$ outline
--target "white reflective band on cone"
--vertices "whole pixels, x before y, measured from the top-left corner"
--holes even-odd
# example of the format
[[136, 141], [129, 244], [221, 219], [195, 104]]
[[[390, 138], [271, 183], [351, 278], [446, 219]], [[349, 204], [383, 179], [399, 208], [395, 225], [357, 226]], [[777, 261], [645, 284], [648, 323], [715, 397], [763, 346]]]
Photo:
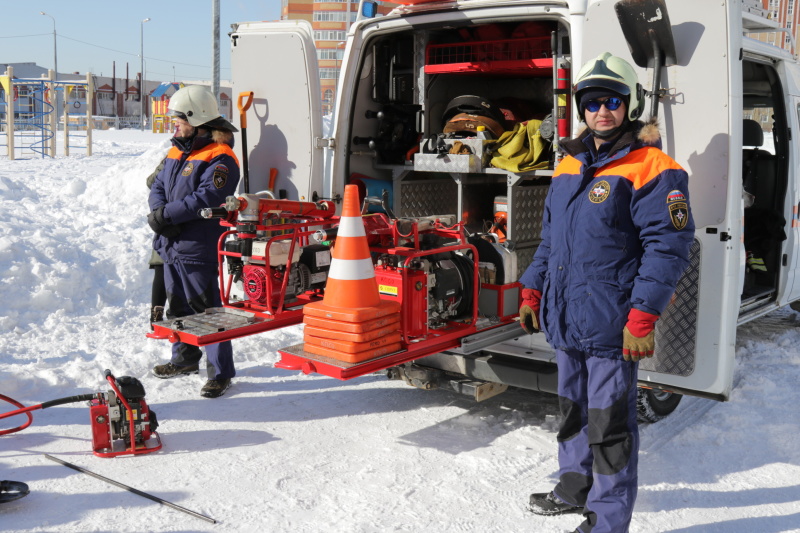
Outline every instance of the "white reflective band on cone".
[[331, 279], [354, 281], [374, 278], [374, 267], [371, 258], [359, 259], [339, 259], [333, 258], [328, 273], [328, 278]]
[[339, 221], [337, 237], [365, 237], [366, 235], [362, 217], [348, 217], [342, 216]]

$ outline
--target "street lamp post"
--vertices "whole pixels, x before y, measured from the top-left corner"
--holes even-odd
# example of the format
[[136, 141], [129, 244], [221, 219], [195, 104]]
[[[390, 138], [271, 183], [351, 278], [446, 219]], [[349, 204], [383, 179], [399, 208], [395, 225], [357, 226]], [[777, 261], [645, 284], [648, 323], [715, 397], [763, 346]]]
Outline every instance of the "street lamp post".
[[140, 76], [141, 74], [140, 89], [141, 112], [140, 121], [140, 128], [142, 132], [144, 129], [145, 105], [144, 87], [145, 83], [144, 68], [143, 41], [143, 24], [152, 20], [149, 18], [144, 18], [140, 24], [140, 55], [141, 63]]
[[58, 80], [57, 55], [57, 41], [56, 24], [55, 19], [53, 16], [46, 13], [40, 10], [40, 15], [48, 16], [52, 19], [53, 23], [53, 33], [54, 55], [54, 66], [55, 80]]

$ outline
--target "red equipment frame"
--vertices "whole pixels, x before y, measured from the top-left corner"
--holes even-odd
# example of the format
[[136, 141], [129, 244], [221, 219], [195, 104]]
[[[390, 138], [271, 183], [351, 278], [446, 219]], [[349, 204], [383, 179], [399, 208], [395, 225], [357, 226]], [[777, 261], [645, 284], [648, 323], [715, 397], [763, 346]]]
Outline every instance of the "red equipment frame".
[[[234, 228], [222, 234], [218, 242], [219, 286], [223, 309], [234, 315], [247, 316], [246, 324], [212, 333], [206, 331], [201, 334], [184, 331], [179, 332], [162, 324], [154, 323], [151, 338], [165, 338], [173, 342], [182, 342], [197, 346], [204, 346], [301, 323], [303, 314], [302, 308], [305, 304], [322, 299], [314, 290], [296, 296], [298, 301], [287, 307], [285, 303], [285, 294], [292, 264], [292, 258], [296, 247], [308, 245], [310, 236], [318, 229], [327, 228], [338, 223], [338, 217], [314, 217], [307, 215], [301, 215], [308, 220], [256, 226], [256, 231], [266, 231], [274, 234], [268, 239], [263, 256], [253, 255], [255, 259], [269, 264], [270, 248], [275, 242], [290, 240], [289, 250], [279, 292], [278, 306], [272, 304], [273, 279], [269, 276], [265, 278], [267, 298], [266, 303], [262, 304], [251, 300], [232, 301], [231, 297], [234, 275], [225, 273], [225, 257], [242, 257], [239, 252], [225, 251], [224, 246], [227, 237], [240, 232]], [[191, 315], [178, 320], [190, 323], [199, 315]], [[208, 310], [201, 317], [207, 318], [216, 310]], [[235, 226], [230, 221], [222, 221], [222, 225]], [[304, 203], [284, 201], [295, 205]]]
[[530, 37], [483, 41], [470, 41], [458, 43], [432, 44], [427, 45], [424, 70], [426, 74], [458, 73], [507, 74], [535, 76], [547, 76], [552, 69], [553, 61], [550, 46], [550, 35], [539, 37]]
[[[368, 374], [443, 351], [459, 347], [463, 338], [469, 335], [503, 326], [513, 322], [516, 315], [504, 316], [487, 327], [478, 327], [478, 300], [480, 284], [478, 261], [473, 262], [473, 303], [471, 316], [468, 320], [448, 321], [445, 327], [434, 329], [427, 327], [424, 334], [411, 339], [407, 333], [413, 310], [410, 306], [403, 306], [401, 313], [402, 350], [397, 352], [358, 363], [350, 363], [306, 352], [301, 343], [278, 350], [281, 358], [274, 366], [288, 370], [301, 371], [306, 374], [317, 373], [342, 380], [346, 380]], [[477, 248], [466, 242], [463, 223], [459, 222], [450, 228], [436, 222], [432, 231], [443, 236], [457, 239], [459, 244], [427, 250], [419, 249], [419, 231], [415, 222], [407, 235], [399, 233], [396, 223], [390, 226], [394, 242], [398, 242], [400, 238], [412, 238], [414, 247], [397, 247], [388, 249], [375, 247], [369, 247], [373, 251], [403, 257], [402, 265], [396, 270], [401, 274], [403, 294], [399, 300], [407, 302], [413, 300], [412, 291], [416, 289], [407, 280], [412, 261], [431, 255], [452, 251], [469, 250], [477, 258]], [[370, 224], [366, 223], [369, 232]], [[508, 284], [513, 287], [519, 284]]]
[[[197, 332], [178, 330], [173, 320], [153, 324], [155, 336], [198, 346], [202, 346], [301, 323], [304, 305], [322, 298], [321, 291], [311, 290], [296, 296], [297, 302], [285, 306], [285, 294], [294, 251], [297, 246], [306, 246], [315, 230], [333, 228], [340, 219], [322, 210], [308, 209], [314, 204], [276, 200], [261, 200], [258, 222], [268, 213], [282, 217], [293, 217], [292, 222], [281, 222], [273, 225], [255, 224], [245, 229], [240, 220], [238, 228], [226, 231], [219, 240], [218, 252], [220, 293], [223, 304], [222, 309], [208, 309], [205, 314], [189, 316], [178, 319], [188, 324], [197, 321]], [[425, 319], [421, 334], [410, 335], [408, 326], [420, 311], [411, 305], [403, 305], [400, 315], [402, 350], [358, 363], [350, 363], [306, 352], [301, 344], [279, 350], [281, 357], [275, 367], [311, 373], [315, 372], [342, 380], [350, 379], [460, 346], [465, 337], [508, 325], [515, 320], [516, 314], [498, 313], [497, 320], [479, 323], [479, 292], [481, 288], [477, 248], [467, 242], [463, 221], [447, 227], [437, 219], [424, 219], [422, 230], [417, 220], [391, 220], [383, 213], [363, 215], [367, 243], [371, 253], [397, 257], [390, 267], [375, 267], [391, 269], [393, 275], [399, 275], [402, 294], [380, 297], [387, 299], [397, 298], [400, 302], [413, 302], [415, 288], [410, 279], [411, 274], [420, 271], [412, 264], [429, 256], [450, 252], [470, 251], [475, 259], [472, 266], [472, 307], [469, 317], [444, 321], [443, 326], [433, 328]], [[256, 232], [270, 232], [263, 256], [251, 256], [269, 266], [270, 248], [276, 242], [290, 240], [289, 250], [276, 305], [272, 301], [273, 279], [266, 277], [266, 302], [260, 303], [250, 300], [230, 301], [233, 275], [224, 272], [225, 257], [242, 257], [240, 252], [225, 251], [224, 244], [227, 237], [236, 232], [242, 237], [255, 237]], [[242, 316], [242, 321], [233, 327], [222, 327], [213, 331], [203, 319], [216, 312]], [[422, 251], [420, 234], [436, 234], [455, 244]], [[503, 310], [506, 291], [516, 290], [519, 297], [518, 282], [504, 285], [483, 285], [488, 289], [498, 291], [499, 308]], [[221, 223], [229, 228], [237, 225], [235, 211]]]
[[[151, 438], [141, 444], [138, 448], [135, 441], [135, 419], [133, 411], [126, 399], [120, 392], [116, 384], [116, 379], [106, 370], [106, 378], [114, 392], [125, 408], [128, 416], [129, 424], [130, 446], [124, 450], [116, 451], [102, 452], [95, 449], [93, 451], [94, 455], [105, 458], [114, 457], [122, 455], [140, 455], [154, 452], [162, 448], [162, 443], [159, 434], [154, 430], [151, 431]], [[155, 438], [156, 442], [156, 446], [147, 446]], [[111, 425], [109, 421], [108, 426], [111, 432]], [[113, 439], [109, 439], [113, 445]]]

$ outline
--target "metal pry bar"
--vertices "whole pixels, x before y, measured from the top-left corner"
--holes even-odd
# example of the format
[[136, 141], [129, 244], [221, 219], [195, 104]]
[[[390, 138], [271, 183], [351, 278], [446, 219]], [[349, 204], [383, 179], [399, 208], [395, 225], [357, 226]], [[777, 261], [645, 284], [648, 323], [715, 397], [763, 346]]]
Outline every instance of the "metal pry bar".
[[45, 458], [61, 464], [75, 470], [86, 474], [143, 497], [201, 519], [216, 524], [216, 520], [157, 497], [123, 484], [100, 475], [68, 462], [59, 459], [48, 454], [44, 454]]

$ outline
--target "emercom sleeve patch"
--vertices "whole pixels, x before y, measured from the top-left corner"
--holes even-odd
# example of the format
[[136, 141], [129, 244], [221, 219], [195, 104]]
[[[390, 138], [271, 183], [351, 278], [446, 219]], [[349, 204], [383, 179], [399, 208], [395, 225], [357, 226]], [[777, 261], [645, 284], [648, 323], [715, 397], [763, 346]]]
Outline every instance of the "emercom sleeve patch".
[[216, 188], [219, 189], [223, 188], [226, 185], [228, 177], [228, 167], [222, 164], [218, 164], [214, 170], [213, 178], [213, 182]]

